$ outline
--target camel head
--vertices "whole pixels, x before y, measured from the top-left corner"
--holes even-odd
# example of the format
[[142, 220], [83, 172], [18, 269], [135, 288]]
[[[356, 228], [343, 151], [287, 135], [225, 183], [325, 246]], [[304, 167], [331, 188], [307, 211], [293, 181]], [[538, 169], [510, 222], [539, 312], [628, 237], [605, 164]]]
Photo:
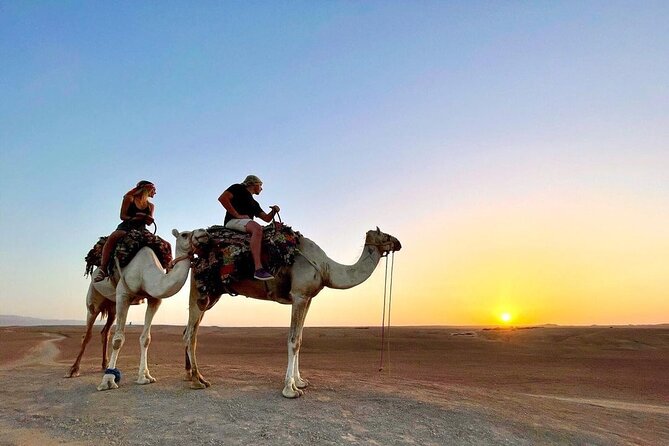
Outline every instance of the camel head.
[[367, 232], [366, 237], [365, 244], [370, 245], [377, 246], [380, 251], [384, 254], [391, 252], [398, 251], [401, 249], [401, 244], [398, 239], [388, 234], [381, 232], [377, 226], [376, 230], [371, 230]]
[[176, 238], [177, 242], [176, 249], [177, 252], [182, 252], [192, 254], [199, 246], [208, 242], [209, 236], [205, 229], [198, 229], [191, 231], [186, 231], [180, 232], [176, 229], [173, 229], [172, 233]]

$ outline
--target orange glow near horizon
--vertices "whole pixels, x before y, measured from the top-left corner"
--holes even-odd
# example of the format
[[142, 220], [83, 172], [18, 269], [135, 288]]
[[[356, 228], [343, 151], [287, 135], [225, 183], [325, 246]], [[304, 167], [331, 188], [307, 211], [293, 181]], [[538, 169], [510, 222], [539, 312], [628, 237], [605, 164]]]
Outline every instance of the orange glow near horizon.
[[[401, 232], [403, 249], [396, 257], [393, 309], [393, 324], [433, 325], [528, 326], [546, 324], [572, 325], [609, 324], [654, 324], [666, 322], [668, 303], [663, 298], [669, 285], [669, 265], [662, 259], [668, 243], [658, 241], [657, 234], [668, 233], [650, 215], [652, 210], [638, 203], [632, 212], [621, 215], [601, 201], [598, 206], [592, 205], [598, 200], [581, 198], [568, 203], [545, 208], [540, 205], [529, 214], [522, 208], [490, 204], [489, 210], [461, 208], [456, 216], [443, 214], [440, 219], [448, 221], [448, 232], [441, 229], [437, 218], [425, 224], [438, 238], [426, 239], [408, 230]], [[367, 288], [372, 294], [382, 288], [381, 273], [377, 272], [377, 283]], [[363, 301], [351, 290], [351, 302]], [[642, 219], [644, 231], [633, 231]], [[326, 314], [344, 314], [333, 308]], [[376, 297], [369, 294], [370, 306]], [[411, 262], [404, 260], [411, 257], [419, 260]], [[501, 316], [508, 312], [508, 321]]]

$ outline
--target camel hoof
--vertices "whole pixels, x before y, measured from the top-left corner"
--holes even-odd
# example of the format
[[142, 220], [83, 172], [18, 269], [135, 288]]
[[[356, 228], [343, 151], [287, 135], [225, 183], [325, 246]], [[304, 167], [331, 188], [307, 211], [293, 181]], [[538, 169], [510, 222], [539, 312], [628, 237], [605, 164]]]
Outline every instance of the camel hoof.
[[301, 397], [304, 393], [303, 391], [291, 385], [292, 386], [288, 386], [283, 389], [282, 394], [284, 397], [292, 399]]
[[198, 379], [192, 379], [191, 382], [191, 388], [194, 389], [204, 389], [210, 387], [211, 385], [210, 383], [202, 378]]
[[302, 389], [307, 388], [310, 384], [308, 380], [304, 379], [298, 379], [300, 380], [296, 380], [296, 384], [295, 384], [298, 389]]
[[119, 388], [115, 381], [116, 376], [113, 374], [105, 374], [102, 381], [100, 385], [96, 386], [98, 391], [103, 391], [108, 390], [115, 389]]
[[139, 379], [135, 382], [140, 385], [144, 385], [154, 383], [157, 381], [156, 379], [150, 376], [147, 377], [145, 376], [139, 378], [137, 378]]
[[71, 370], [65, 375], [63, 376], [66, 378], [71, 378], [80, 376], [80, 372], [77, 370]]

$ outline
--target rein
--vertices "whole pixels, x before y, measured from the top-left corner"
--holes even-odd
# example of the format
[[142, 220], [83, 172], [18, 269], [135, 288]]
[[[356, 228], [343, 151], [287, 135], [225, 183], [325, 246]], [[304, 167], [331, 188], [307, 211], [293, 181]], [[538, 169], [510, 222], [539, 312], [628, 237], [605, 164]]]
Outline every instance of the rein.
[[[388, 288], [388, 254], [386, 251], [385, 258], [386, 256], [385, 276], [383, 300], [383, 312], [381, 330], [382, 328], [381, 337], [381, 351], [379, 367], [379, 372], [383, 371], [384, 355], [384, 343], [386, 336], [388, 337], [387, 344], [387, 363], [390, 368], [390, 336], [391, 314], [392, 294], [394, 259], [394, 252], [391, 252], [390, 283]], [[386, 304], [387, 302], [388, 313], [387, 320], [386, 317]]]
[[[295, 247], [295, 252], [299, 254], [313, 266], [322, 278], [323, 278], [321, 268], [312, 260], [303, 253], [299, 248]], [[278, 212], [274, 214], [276, 215], [274, 216], [278, 218], [278, 223], [282, 225], [282, 221], [279, 213]], [[273, 223], [276, 227], [277, 222], [276, 221], [273, 216]]]
[[295, 247], [295, 252], [299, 254], [313, 266], [322, 278], [322, 273], [320, 267], [312, 260], [303, 253], [299, 248]]
[[193, 233], [191, 233], [189, 238], [189, 242], [190, 248], [187, 253], [176, 258], [172, 260], [168, 266], [168, 271], [172, 269], [177, 263], [183, 260], [189, 259], [192, 260], [194, 256], [193, 241]]
[[176, 264], [177, 263], [183, 260], [189, 259], [193, 259], [194, 253], [190, 250], [188, 253], [178, 257], [174, 259], [170, 262], [168, 270], [171, 270]]

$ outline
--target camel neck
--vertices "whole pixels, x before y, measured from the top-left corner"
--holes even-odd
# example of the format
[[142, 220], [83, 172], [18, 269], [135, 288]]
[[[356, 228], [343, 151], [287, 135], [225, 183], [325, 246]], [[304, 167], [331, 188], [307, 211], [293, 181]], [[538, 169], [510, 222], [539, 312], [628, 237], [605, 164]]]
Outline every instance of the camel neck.
[[[177, 293], [183, 286], [187, 279], [190, 268], [190, 261], [182, 260], [173, 265], [172, 269], [165, 273], [159, 274], [154, 284], [154, 290], [155, 294], [148, 293], [153, 296], [162, 298], [169, 297]], [[187, 254], [187, 251], [177, 249], [175, 253], [175, 259]]]
[[347, 289], [359, 285], [370, 277], [379, 262], [381, 255], [379, 251], [375, 246], [366, 244], [363, 249], [361, 255], [355, 264], [351, 265], [342, 265], [328, 258], [323, 265], [322, 275], [327, 287], [337, 289]]

